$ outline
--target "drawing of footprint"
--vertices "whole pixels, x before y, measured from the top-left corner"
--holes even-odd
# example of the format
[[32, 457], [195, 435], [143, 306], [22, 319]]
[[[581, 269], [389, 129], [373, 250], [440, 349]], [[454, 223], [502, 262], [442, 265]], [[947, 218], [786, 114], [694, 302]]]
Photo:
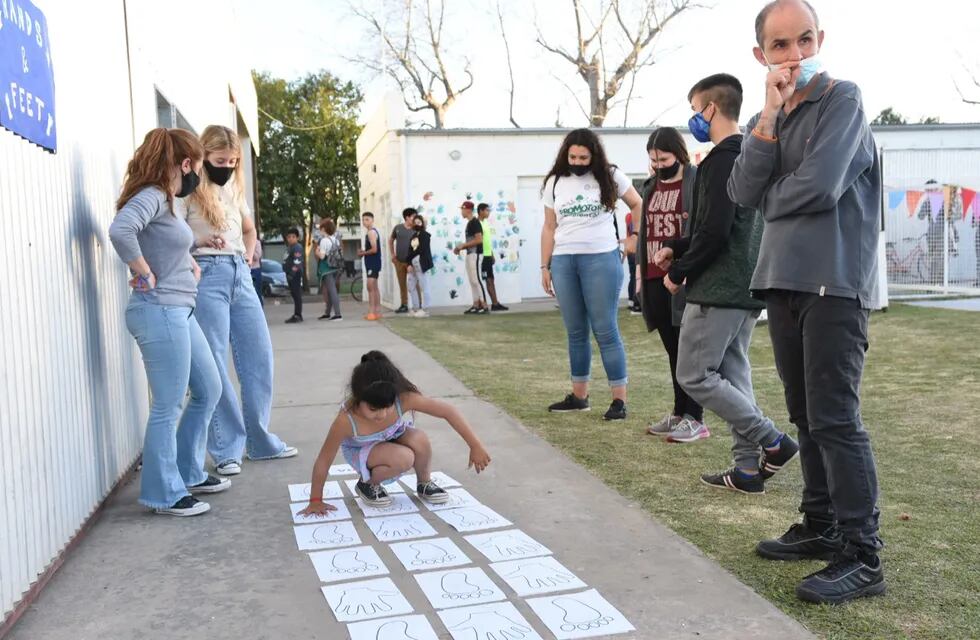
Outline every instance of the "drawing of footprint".
[[571, 597], [562, 597], [553, 599], [552, 604], [562, 610], [564, 614], [561, 630], [568, 632], [575, 630], [583, 630], [596, 629], [612, 622], [613, 618], [606, 616], [596, 609]]
[[357, 552], [348, 550], [335, 555], [332, 561], [332, 572], [343, 574], [354, 574], [377, 570], [378, 566], [375, 564], [366, 562], [360, 559]]
[[433, 565], [444, 564], [456, 559], [456, 555], [448, 553], [446, 550], [432, 543], [424, 542], [411, 544], [410, 547], [416, 552], [416, 556], [412, 561], [413, 565]]
[[415, 637], [408, 634], [408, 623], [402, 620], [397, 620], [386, 623], [378, 628], [375, 640], [419, 640]]
[[441, 578], [441, 583], [444, 593], [442, 597], [446, 599], [455, 600], [462, 600], [493, 596], [492, 590], [482, 589], [477, 585], [472, 584], [469, 580], [469, 576], [462, 572], [453, 572], [445, 575]]
[[354, 542], [354, 539], [339, 531], [340, 525], [326, 525], [315, 528], [312, 532], [311, 537], [314, 542], [325, 544], [342, 544]]

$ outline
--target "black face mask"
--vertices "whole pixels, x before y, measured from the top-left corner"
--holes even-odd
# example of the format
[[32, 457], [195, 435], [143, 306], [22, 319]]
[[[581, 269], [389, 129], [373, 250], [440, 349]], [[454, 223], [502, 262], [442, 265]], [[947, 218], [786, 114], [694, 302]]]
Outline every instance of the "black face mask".
[[572, 174], [576, 176], [583, 176], [591, 172], [591, 165], [569, 165], [569, 169]]
[[204, 166], [210, 181], [220, 186], [224, 186], [229, 180], [235, 171], [235, 167], [216, 167], [208, 161], [204, 161]]
[[675, 164], [665, 167], [656, 169], [656, 175], [659, 180], [670, 180], [676, 176], [680, 168], [680, 162], [675, 160]]
[[196, 190], [200, 183], [200, 177], [196, 172], [192, 171], [181, 176], [181, 188], [175, 195], [179, 198], [183, 198], [188, 196]]

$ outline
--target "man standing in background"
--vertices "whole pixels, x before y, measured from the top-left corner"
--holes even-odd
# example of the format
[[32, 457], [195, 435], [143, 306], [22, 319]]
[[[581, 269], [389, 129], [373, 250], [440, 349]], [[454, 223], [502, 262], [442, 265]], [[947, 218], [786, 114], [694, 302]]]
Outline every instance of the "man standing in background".
[[400, 292], [400, 307], [394, 311], [399, 314], [408, 312], [408, 301], [407, 272], [410, 265], [411, 241], [415, 233], [414, 222], [418, 212], [413, 208], [405, 208], [403, 212], [403, 224], [396, 226], [393, 230], [388, 242], [389, 255], [395, 268]]
[[492, 304], [490, 308], [494, 311], [506, 311], [510, 309], [498, 301], [495, 285], [494, 272], [495, 257], [493, 252], [491, 235], [491, 226], [489, 221], [490, 211], [490, 205], [486, 203], [480, 203], [477, 208], [478, 217], [481, 225], [482, 233], [482, 258], [481, 269], [487, 292], [490, 296]]

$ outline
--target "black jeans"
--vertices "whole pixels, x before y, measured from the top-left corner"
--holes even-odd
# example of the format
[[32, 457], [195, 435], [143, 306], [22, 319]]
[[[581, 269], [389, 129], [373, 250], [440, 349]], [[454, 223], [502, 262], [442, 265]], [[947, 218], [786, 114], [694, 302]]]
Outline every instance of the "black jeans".
[[631, 307], [636, 304], [636, 259], [635, 254], [628, 254], [627, 257], [629, 276], [628, 283], [628, 297]]
[[768, 322], [778, 373], [783, 383], [790, 420], [799, 430], [800, 456], [804, 486], [800, 510], [811, 528], [821, 530], [835, 524], [841, 529], [849, 550], [874, 554], [882, 545], [878, 535], [879, 514], [877, 473], [869, 436], [863, 425], [860, 410], [860, 387], [868, 341], [869, 311], [860, 308], [858, 300], [799, 292], [775, 291], [766, 295]]
[[294, 306], [294, 316], [302, 317], [303, 300], [302, 299], [302, 277], [289, 277], [287, 279]]
[[645, 315], [650, 313], [668, 355], [671, 378], [674, 392], [674, 400], [673, 415], [681, 416], [688, 415], [699, 421], [703, 421], [703, 408], [686, 393], [678, 382], [676, 374], [680, 327], [672, 325], [672, 296], [663, 284], [662, 279], [645, 279], [641, 286], [642, 306]]

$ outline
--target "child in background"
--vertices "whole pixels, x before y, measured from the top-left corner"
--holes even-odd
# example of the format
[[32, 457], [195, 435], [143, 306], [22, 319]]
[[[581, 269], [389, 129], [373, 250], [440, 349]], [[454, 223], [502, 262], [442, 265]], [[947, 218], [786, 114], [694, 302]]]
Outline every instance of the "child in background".
[[348, 397], [331, 426], [326, 439], [314, 464], [310, 500], [302, 515], [322, 514], [336, 508], [322, 501], [322, 490], [338, 448], [342, 451], [345, 459], [360, 475], [355, 491], [368, 505], [380, 507], [391, 505], [392, 499], [381, 484], [392, 482], [402, 474], [414, 468], [418, 480], [417, 493], [419, 498], [433, 504], [446, 503], [450, 496], [431, 480], [431, 445], [427, 436], [413, 425], [415, 411], [446, 420], [470, 447], [469, 466], [479, 473], [487, 467], [492, 460], [461, 413], [451, 404], [424, 396], [382, 352], [372, 351], [363, 355], [361, 361], [353, 370]]
[[283, 259], [283, 266], [294, 304], [294, 313], [285, 323], [297, 323], [303, 321], [302, 312], [303, 301], [302, 296], [302, 281], [304, 270], [304, 252], [303, 247], [299, 242], [300, 235], [298, 229], [290, 229], [285, 235], [287, 249]]

